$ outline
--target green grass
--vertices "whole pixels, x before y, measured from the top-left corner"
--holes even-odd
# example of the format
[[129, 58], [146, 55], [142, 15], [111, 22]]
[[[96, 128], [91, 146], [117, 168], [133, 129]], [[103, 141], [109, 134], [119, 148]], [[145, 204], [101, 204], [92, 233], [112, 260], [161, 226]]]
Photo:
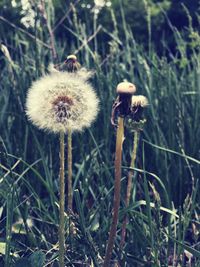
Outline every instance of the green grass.
[[[101, 101], [101, 109], [97, 120], [91, 129], [86, 129], [82, 134], [73, 134], [73, 173], [74, 207], [76, 214], [69, 217], [75, 226], [76, 232], [73, 239], [67, 234], [66, 266], [80, 266], [77, 262], [86, 262], [85, 266], [100, 265], [104, 256], [111, 217], [114, 178], [115, 131], [110, 124], [111, 107], [116, 96], [115, 91], [117, 83], [125, 79], [136, 84], [138, 93], [147, 96], [150, 104], [146, 111], [147, 122], [140, 140], [134, 178], [134, 186], [130, 206], [125, 208], [124, 202], [126, 187], [126, 176], [132, 149], [132, 135], [127, 132], [124, 144], [121, 202], [119, 230], [125, 213], [129, 216], [126, 244], [123, 252], [119, 252], [120, 230], [118, 232], [113, 259], [119, 260], [122, 266], [167, 266], [169, 257], [180, 259], [185, 249], [193, 254], [193, 266], [200, 266], [199, 239], [197, 235], [199, 228], [199, 190], [198, 183], [200, 168], [199, 153], [200, 137], [200, 70], [198, 49], [193, 49], [188, 56], [187, 50], [189, 43], [174, 29], [177, 45], [177, 56], [165, 57], [158, 57], [155, 51], [145, 52], [140, 44], [136, 42], [130, 29], [123, 17], [123, 9], [121, 9], [123, 30], [119, 36], [118, 25], [112, 11], [113, 27], [114, 31], [110, 35], [105, 24], [89, 43], [84, 43], [94, 32], [88, 24], [80, 23], [74, 10], [73, 17], [73, 24], [70, 29], [62, 26], [62, 30], [71, 33], [71, 44], [69, 48], [67, 40], [54, 39], [60, 63], [69, 54], [79, 49], [77, 56], [83, 65], [94, 70], [95, 74], [92, 82]], [[0, 242], [0, 265], [11, 266], [27, 266], [36, 261], [38, 266], [56, 266], [58, 251], [58, 207], [59, 143], [58, 137], [38, 130], [27, 121], [24, 110], [26, 94], [31, 82], [45, 73], [51, 57], [51, 50], [17, 29], [11, 38], [9, 49], [11, 62], [1, 53], [0, 122], [0, 199], [1, 203], [0, 216], [1, 235]], [[49, 35], [47, 29], [39, 22], [33, 34], [43, 42], [49, 44]], [[102, 36], [109, 38], [110, 45], [101, 42]], [[6, 43], [7, 33], [2, 31], [1, 38]], [[98, 27], [99, 21], [93, 21], [94, 27]], [[49, 6], [49, 12], [54, 12], [53, 6]], [[180, 266], [186, 266], [182, 261]]]

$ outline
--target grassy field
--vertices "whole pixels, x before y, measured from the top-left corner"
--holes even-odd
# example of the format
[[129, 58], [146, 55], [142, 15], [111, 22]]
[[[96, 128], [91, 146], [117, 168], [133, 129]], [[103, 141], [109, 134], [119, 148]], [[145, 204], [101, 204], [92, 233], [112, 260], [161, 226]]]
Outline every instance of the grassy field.
[[[171, 54], [167, 49], [163, 50], [163, 56], [159, 57], [151, 46], [147, 52], [136, 41], [125, 20], [121, 9], [121, 21], [116, 22], [114, 13], [110, 10], [113, 23], [113, 30], [112, 34], [94, 18], [93, 28], [78, 21], [75, 8], [71, 11], [73, 22], [70, 29], [61, 24], [63, 32], [71, 33], [70, 46], [68, 40], [55, 40], [54, 46], [58, 56], [58, 62], [63, 62], [68, 54], [75, 53], [82, 65], [93, 70], [95, 74], [91, 81], [100, 99], [100, 110], [98, 118], [91, 128], [73, 135], [73, 202], [75, 213], [66, 217], [66, 266], [100, 266], [104, 257], [110, 224], [113, 198], [115, 139], [116, 133], [110, 122], [112, 104], [116, 97], [116, 85], [126, 79], [137, 86], [137, 93], [145, 95], [150, 102], [145, 114], [147, 122], [140, 136], [139, 145], [133, 179], [133, 186], [130, 205], [126, 209], [124, 203], [126, 187], [126, 181], [132, 147], [133, 135], [127, 131], [123, 153], [121, 202], [118, 228], [113, 259], [120, 262], [121, 266], [200, 266], [199, 214], [200, 208], [199, 200], [200, 146], [200, 60], [199, 47], [190, 41], [184, 39], [179, 32], [173, 29], [177, 47], [177, 55]], [[59, 152], [59, 138], [55, 135], [45, 133], [37, 129], [28, 122], [24, 109], [27, 91], [33, 81], [47, 72], [48, 65], [52, 60], [52, 43], [50, 39], [53, 26], [45, 27], [39, 19], [31, 35], [0, 18], [2, 22], [13, 30], [12, 42], [6, 46], [7, 32], [1, 32], [1, 37], [10, 54], [1, 47], [0, 100], [0, 227], [1, 231], [0, 242], [0, 266], [30, 266], [34, 267], [49, 266], [57, 266], [58, 246]], [[125, 213], [129, 218], [126, 241], [123, 251], [119, 249], [121, 224]], [[52, 18], [48, 25], [55, 25], [53, 5], [47, 11], [47, 16]], [[69, 221], [74, 224], [74, 236], [69, 234]], [[109, 45], [101, 40], [102, 32], [108, 37]], [[123, 31], [118, 32], [118, 24], [123, 26]], [[192, 36], [195, 32], [189, 27]]]

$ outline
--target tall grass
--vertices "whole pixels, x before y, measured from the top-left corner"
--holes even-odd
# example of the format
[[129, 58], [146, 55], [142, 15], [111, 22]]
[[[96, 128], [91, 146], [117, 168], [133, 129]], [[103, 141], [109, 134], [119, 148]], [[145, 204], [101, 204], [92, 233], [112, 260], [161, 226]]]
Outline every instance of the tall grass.
[[[77, 56], [84, 66], [94, 69], [95, 75], [92, 81], [101, 101], [101, 109], [98, 119], [90, 130], [86, 130], [81, 138], [77, 133], [73, 139], [73, 188], [75, 193], [74, 214], [71, 219], [74, 224], [75, 240], [67, 240], [66, 266], [88, 266], [92, 263], [96, 266], [102, 262], [105, 254], [105, 247], [111, 220], [111, 216], [114, 176], [114, 157], [115, 131], [110, 124], [110, 116], [112, 103], [115, 98], [115, 86], [124, 79], [136, 83], [138, 94], [146, 95], [150, 103], [147, 113], [147, 122], [139, 143], [138, 157], [134, 171], [134, 186], [129, 207], [125, 208], [124, 200], [126, 188], [126, 179], [132, 148], [132, 139], [127, 132], [124, 144], [122, 190], [121, 206], [119, 222], [119, 230], [125, 214], [129, 217], [126, 243], [123, 251], [119, 252], [120, 231], [118, 231], [114, 256], [123, 266], [168, 266], [170, 259], [180, 261], [181, 266], [186, 266], [184, 252], [189, 251], [193, 256], [193, 266], [199, 266], [200, 260], [198, 232], [199, 228], [199, 190], [198, 183], [200, 168], [200, 129], [199, 125], [200, 117], [200, 56], [198, 50], [194, 48], [188, 56], [187, 50], [189, 44], [176, 29], [173, 29], [177, 47], [177, 56], [168, 53], [169, 57], [164, 56], [168, 52], [163, 50], [163, 56], [159, 58], [151, 46], [151, 52], [146, 53], [140, 44], [136, 42], [129, 26], [125, 21], [122, 6], [120, 22], [116, 22], [114, 11], [110, 9], [113, 26], [112, 35], [103, 24], [98, 30], [99, 22], [95, 16], [92, 29], [88, 23], [79, 22], [76, 8], [71, 8], [72, 25], [70, 29], [61, 23], [62, 30], [71, 33], [70, 48], [67, 40], [55, 40], [55, 47], [61, 63], [70, 52], [78, 51]], [[1, 264], [8, 266], [22, 266], [22, 261], [33, 265], [35, 260], [39, 266], [55, 266], [58, 258], [58, 183], [59, 163], [57, 138], [50, 134], [45, 136], [28, 122], [24, 110], [26, 92], [32, 81], [45, 74], [48, 65], [51, 60], [51, 49], [43, 44], [49, 44], [49, 33], [40, 21], [38, 21], [34, 30], [34, 39], [22, 31], [16, 29], [7, 47], [10, 54], [10, 59], [1, 53], [0, 122], [0, 197], [1, 203], [0, 214], [1, 236], [0, 244]], [[53, 5], [49, 4], [47, 11], [48, 16], [55, 13]], [[7, 33], [2, 31], [1, 37], [6, 46]], [[110, 40], [108, 45], [101, 41], [102, 35]], [[119, 34], [119, 25], [123, 26]], [[50, 21], [52, 28], [55, 21]], [[0, 23], [9, 24], [5, 20]], [[69, 225], [65, 231], [69, 232]], [[187, 30], [193, 31], [191, 27]]]

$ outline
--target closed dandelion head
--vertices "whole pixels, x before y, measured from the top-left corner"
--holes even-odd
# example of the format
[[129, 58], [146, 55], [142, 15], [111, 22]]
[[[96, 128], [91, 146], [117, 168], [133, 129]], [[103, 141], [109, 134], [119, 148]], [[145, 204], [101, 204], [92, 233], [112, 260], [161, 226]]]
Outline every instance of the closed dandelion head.
[[136, 88], [135, 85], [129, 82], [122, 82], [117, 85], [117, 89], [116, 90], [118, 94], [125, 94], [132, 95], [136, 92]]
[[143, 108], [147, 106], [148, 105], [148, 101], [146, 97], [142, 95], [135, 95], [133, 96], [132, 97], [131, 101], [132, 103], [132, 107], [139, 107], [139, 106]]
[[144, 108], [148, 105], [148, 101], [146, 97], [142, 95], [133, 95], [131, 99], [131, 111], [126, 121], [126, 127], [134, 131], [142, 130], [146, 121], [146, 120], [143, 115]]
[[143, 119], [143, 114], [144, 108], [148, 105], [148, 101], [146, 97], [142, 95], [138, 95], [136, 96], [132, 96], [131, 103], [131, 111], [130, 116], [132, 119], [132, 120], [137, 122]]
[[33, 83], [32, 87], [28, 91], [26, 106], [26, 113], [29, 119], [36, 126], [42, 129], [56, 133], [61, 132], [65, 132], [70, 129], [73, 131], [81, 131], [84, 127], [89, 127], [96, 117], [98, 110], [98, 99], [91, 85], [77, 73], [59, 72], [54, 72]]
[[80, 63], [78, 61], [76, 56], [74, 55], [69, 55], [65, 61], [63, 66], [62, 69], [63, 71], [72, 72], [77, 72], [81, 67]]
[[131, 103], [132, 95], [136, 92], [136, 88], [135, 85], [129, 82], [122, 82], [117, 85], [116, 91], [118, 95], [112, 107], [112, 111], [111, 122], [113, 126], [116, 126], [115, 120], [117, 116], [124, 117], [125, 117], [130, 114], [131, 110]]

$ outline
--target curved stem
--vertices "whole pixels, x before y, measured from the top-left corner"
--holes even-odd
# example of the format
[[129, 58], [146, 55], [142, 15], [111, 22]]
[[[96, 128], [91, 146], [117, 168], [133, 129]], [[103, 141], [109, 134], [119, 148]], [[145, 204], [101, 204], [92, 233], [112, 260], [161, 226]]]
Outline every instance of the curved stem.
[[72, 132], [70, 128], [68, 131], [68, 150], [67, 148], [68, 154], [68, 208], [71, 212], [72, 210]]
[[60, 197], [59, 208], [60, 206], [59, 213], [59, 266], [61, 267], [65, 267], [64, 261], [65, 249], [65, 225], [64, 218], [65, 200], [65, 190], [64, 171], [64, 134], [62, 131], [60, 134]]
[[117, 228], [118, 219], [118, 215], [120, 203], [120, 199], [121, 179], [121, 168], [122, 150], [122, 146], [124, 138], [124, 127], [123, 123], [124, 119], [121, 117], [119, 117], [118, 120], [117, 136], [116, 141], [115, 163], [115, 174], [114, 193], [113, 212], [112, 223], [110, 229], [109, 238], [108, 240], [106, 253], [105, 258], [103, 265], [103, 267], [107, 267], [110, 266], [110, 261], [112, 254], [115, 239]]
[[[139, 132], [135, 130], [134, 135], [133, 148], [130, 167], [131, 168], [133, 169], [135, 167], [135, 163], [137, 152], [138, 143], [139, 137]], [[129, 170], [128, 175], [127, 187], [125, 203], [125, 204], [127, 208], [130, 202], [130, 200], [132, 185], [132, 179], [134, 172], [133, 170]], [[124, 245], [125, 241], [126, 233], [126, 227], [128, 220], [127, 216], [125, 215], [122, 226], [121, 235], [120, 248], [122, 249]]]

